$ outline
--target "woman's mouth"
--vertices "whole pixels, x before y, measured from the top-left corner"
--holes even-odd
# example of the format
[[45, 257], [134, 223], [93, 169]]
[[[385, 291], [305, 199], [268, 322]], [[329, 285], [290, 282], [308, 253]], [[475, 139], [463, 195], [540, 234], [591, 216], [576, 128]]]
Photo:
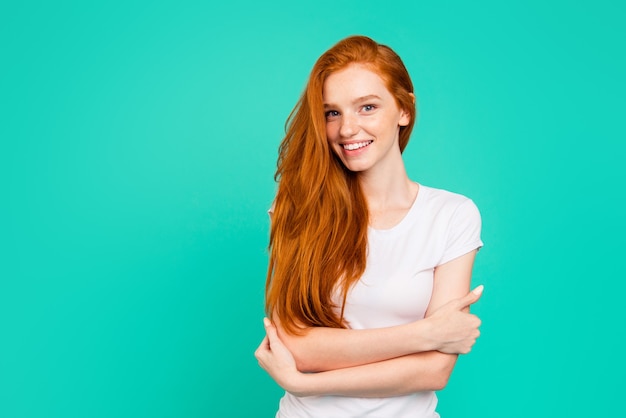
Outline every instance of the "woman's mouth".
[[369, 145], [374, 141], [372, 140], [366, 140], [368, 141], [356, 142], [357, 143], [342, 144], [342, 146], [345, 150], [352, 151], [360, 149], [365, 147]]

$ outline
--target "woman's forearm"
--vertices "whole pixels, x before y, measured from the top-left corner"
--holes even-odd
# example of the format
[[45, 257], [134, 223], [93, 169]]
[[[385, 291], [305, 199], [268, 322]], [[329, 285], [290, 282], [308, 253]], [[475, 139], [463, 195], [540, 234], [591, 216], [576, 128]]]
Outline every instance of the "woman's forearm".
[[440, 390], [445, 387], [453, 369], [457, 356], [438, 352], [424, 352], [365, 365], [316, 373], [294, 375], [290, 381], [282, 382], [287, 391], [297, 396], [320, 396], [324, 395], [356, 397], [388, 397], [399, 396], [422, 391]]
[[315, 327], [306, 329], [302, 335], [298, 336], [286, 334], [277, 323], [279, 334], [281, 339], [293, 354], [299, 370], [305, 372], [316, 372], [340, 369], [378, 362], [418, 352], [428, 351], [437, 349], [437, 343], [430, 338], [430, 322], [423, 320], [408, 324], [385, 328], [359, 330]]
[[467, 353], [477, 337], [479, 321], [475, 316], [467, 313], [465, 308], [479, 299], [481, 292], [480, 288], [460, 298], [451, 301], [433, 312], [425, 319], [402, 325], [384, 328], [359, 330], [315, 327], [306, 329], [302, 335], [291, 335], [282, 330], [280, 323], [276, 322], [277, 330], [280, 338], [294, 356], [299, 371], [307, 372], [319, 372], [358, 366], [382, 361], [417, 353], [437, 350], [449, 354]]

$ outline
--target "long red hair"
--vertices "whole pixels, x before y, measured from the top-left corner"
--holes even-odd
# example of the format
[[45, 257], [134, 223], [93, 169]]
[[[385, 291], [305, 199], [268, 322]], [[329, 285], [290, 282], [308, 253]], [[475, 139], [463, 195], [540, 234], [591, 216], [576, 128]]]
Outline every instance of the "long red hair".
[[[327, 141], [322, 92], [324, 83], [329, 75], [353, 63], [364, 64], [382, 78], [400, 108], [409, 113], [410, 123], [400, 128], [399, 143], [402, 152], [406, 146], [415, 121], [416, 110], [411, 79], [400, 57], [391, 49], [363, 36], [352, 36], [341, 41], [323, 54], [314, 65], [304, 92], [287, 120], [285, 136], [280, 146], [275, 180], [279, 183], [274, 205], [270, 238], [270, 254], [266, 285], [266, 310], [269, 316], [276, 315], [286, 332], [299, 333], [303, 327], [344, 327], [343, 308], [350, 287], [358, 280], [365, 270], [367, 249], [368, 207], [358, 181], [358, 174], [347, 170], [331, 149]], [[340, 307], [333, 303], [337, 291], [343, 298]]]

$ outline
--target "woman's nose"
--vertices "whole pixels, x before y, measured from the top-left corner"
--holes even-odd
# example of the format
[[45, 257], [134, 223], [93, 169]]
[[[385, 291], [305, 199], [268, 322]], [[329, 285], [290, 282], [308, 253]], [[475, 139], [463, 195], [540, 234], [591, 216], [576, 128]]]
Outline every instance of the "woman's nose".
[[344, 115], [341, 120], [340, 135], [345, 138], [350, 137], [354, 135], [358, 132], [358, 126], [357, 122], [354, 117]]

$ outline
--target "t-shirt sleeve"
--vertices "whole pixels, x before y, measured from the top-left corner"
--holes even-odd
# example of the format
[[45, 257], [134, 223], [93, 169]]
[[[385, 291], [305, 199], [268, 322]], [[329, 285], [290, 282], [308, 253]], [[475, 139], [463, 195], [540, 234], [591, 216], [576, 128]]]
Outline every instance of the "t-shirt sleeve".
[[446, 246], [443, 255], [439, 264], [440, 265], [459, 257], [473, 250], [478, 249], [484, 245], [480, 238], [481, 228], [481, 217], [477, 207], [472, 200], [468, 199], [457, 207], [451, 218], [446, 235]]

